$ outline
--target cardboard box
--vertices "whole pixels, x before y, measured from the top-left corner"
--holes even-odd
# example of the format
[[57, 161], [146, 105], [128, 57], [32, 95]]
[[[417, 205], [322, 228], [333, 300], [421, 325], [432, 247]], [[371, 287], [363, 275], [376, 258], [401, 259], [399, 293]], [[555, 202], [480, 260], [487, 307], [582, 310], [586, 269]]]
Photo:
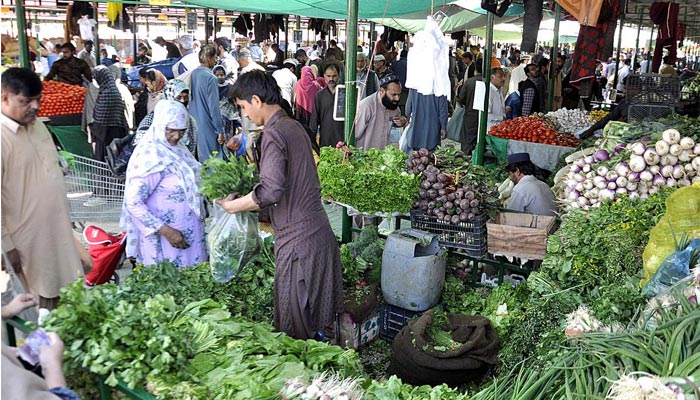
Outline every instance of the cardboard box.
[[379, 336], [379, 312], [376, 310], [363, 320], [357, 322], [353, 321], [352, 315], [348, 313], [343, 313], [340, 317], [340, 332], [339, 336], [340, 340], [339, 346], [343, 347], [356, 349], [371, 342]]
[[516, 257], [531, 260], [542, 260], [546, 251], [546, 238], [554, 229], [556, 222], [556, 217], [519, 213], [504, 212], [498, 214], [495, 218], [487, 223], [488, 252], [492, 254]]

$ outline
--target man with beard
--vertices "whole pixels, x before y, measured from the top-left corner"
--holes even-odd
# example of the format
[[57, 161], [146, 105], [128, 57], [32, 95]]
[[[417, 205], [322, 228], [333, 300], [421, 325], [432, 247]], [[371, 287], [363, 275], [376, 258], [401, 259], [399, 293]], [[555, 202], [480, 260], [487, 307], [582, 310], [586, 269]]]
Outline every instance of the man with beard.
[[553, 89], [554, 91], [554, 101], [552, 107], [552, 111], [555, 111], [563, 107], [562, 87], [563, 75], [564, 75], [563, 68], [567, 57], [562, 54], [558, 54], [555, 59], [555, 77]]
[[541, 103], [541, 95], [538, 89], [536, 79], [539, 75], [539, 71], [536, 64], [528, 64], [525, 69], [527, 75], [527, 79], [519, 83], [518, 89], [520, 94], [522, 107], [521, 116], [528, 116], [534, 113], [542, 111], [540, 107]]
[[333, 117], [333, 109], [336, 89], [340, 78], [339, 73], [340, 68], [334, 63], [330, 62], [321, 66], [321, 72], [328, 86], [317, 93], [314, 99], [314, 103], [309, 122], [309, 127], [312, 132], [318, 132], [320, 138], [319, 147], [334, 146], [339, 142], [344, 140], [344, 126], [343, 121], [335, 121]]
[[382, 149], [388, 145], [390, 133], [392, 126], [403, 127], [407, 124], [407, 119], [402, 116], [398, 107], [402, 89], [398, 77], [394, 74], [390, 74], [380, 80], [380, 87], [379, 91], [363, 99], [360, 104], [355, 120], [355, 132], [356, 146], [367, 150], [371, 148], [377, 148]]
[[376, 93], [379, 86], [379, 80], [375, 72], [368, 67], [368, 60], [366, 55], [362, 52], [358, 52], [356, 62], [357, 71], [356, 78], [358, 82], [364, 82], [364, 87], [362, 84], [361, 87], [360, 95], [358, 100], [360, 101], [364, 98], [373, 94]]
[[[42, 84], [38, 76], [27, 68], [8, 68], [2, 75], [2, 127], [1, 131], [2, 167], [2, 248], [17, 275], [23, 282], [29, 292], [39, 296], [39, 305], [43, 308], [54, 309], [58, 303], [60, 289], [75, 281], [81, 273], [81, 260], [73, 237], [62, 171], [58, 162], [58, 155], [50, 134], [45, 125], [36, 119], [41, 96]], [[3, 270], [7, 267], [3, 261]]]

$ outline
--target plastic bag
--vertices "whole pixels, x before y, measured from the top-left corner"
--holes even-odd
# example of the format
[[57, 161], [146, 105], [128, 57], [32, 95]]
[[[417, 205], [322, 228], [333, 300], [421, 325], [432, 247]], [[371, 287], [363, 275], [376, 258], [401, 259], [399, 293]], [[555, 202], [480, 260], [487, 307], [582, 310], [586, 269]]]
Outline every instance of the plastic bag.
[[214, 220], [207, 238], [207, 243], [209, 248], [211, 273], [215, 281], [225, 283], [237, 276], [249, 261], [258, 253], [260, 246], [260, 240], [258, 230], [258, 219], [256, 214], [248, 212], [229, 214], [218, 205], [214, 204]]
[[447, 132], [448, 138], [454, 141], [459, 142], [464, 121], [464, 113], [465, 111], [463, 107], [458, 105], [455, 110], [452, 116], [448, 122], [447, 128]]
[[678, 189], [670, 195], [666, 201], [666, 213], [650, 232], [650, 238], [643, 254], [645, 277], [640, 284], [645, 285], [668, 256], [676, 250], [674, 238], [686, 233], [690, 239], [700, 238], [700, 184], [696, 184]]
[[667, 290], [679, 281], [690, 275], [690, 266], [691, 256], [694, 250], [700, 247], [700, 239], [694, 239], [684, 250], [675, 252], [668, 256], [644, 287], [641, 293], [646, 296], [655, 296]]
[[412, 137], [413, 125], [409, 123], [409, 124], [404, 130], [400, 138], [399, 143], [399, 147], [403, 152], [407, 154], [411, 151], [410, 142]]

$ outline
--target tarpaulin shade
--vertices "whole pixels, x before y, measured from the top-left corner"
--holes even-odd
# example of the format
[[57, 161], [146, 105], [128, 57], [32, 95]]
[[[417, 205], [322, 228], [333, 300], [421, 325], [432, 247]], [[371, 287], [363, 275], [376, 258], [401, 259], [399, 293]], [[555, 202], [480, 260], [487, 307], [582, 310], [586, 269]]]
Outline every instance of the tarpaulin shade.
[[[208, 8], [241, 12], [275, 14], [287, 14], [318, 18], [341, 19], [347, 19], [348, 0], [225, 0], [186, 0], [186, 3]], [[358, 0], [359, 4], [358, 18], [363, 19], [399, 16], [430, 9], [433, 4], [431, 0]]]

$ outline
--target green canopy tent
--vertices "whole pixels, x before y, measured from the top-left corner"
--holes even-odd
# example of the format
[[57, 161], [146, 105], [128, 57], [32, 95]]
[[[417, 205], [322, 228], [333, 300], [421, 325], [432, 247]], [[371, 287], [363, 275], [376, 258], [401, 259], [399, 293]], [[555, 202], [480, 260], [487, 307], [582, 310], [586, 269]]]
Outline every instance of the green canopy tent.
[[[348, 0], [242, 0], [232, 1], [210, 0], [185, 0], [186, 3], [202, 7], [222, 10], [255, 13], [300, 15], [307, 17], [335, 19], [348, 19]], [[431, 0], [388, 0], [384, 1], [370, 0], [358, 0], [358, 19], [392, 17], [404, 15], [430, 9], [433, 3]]]

